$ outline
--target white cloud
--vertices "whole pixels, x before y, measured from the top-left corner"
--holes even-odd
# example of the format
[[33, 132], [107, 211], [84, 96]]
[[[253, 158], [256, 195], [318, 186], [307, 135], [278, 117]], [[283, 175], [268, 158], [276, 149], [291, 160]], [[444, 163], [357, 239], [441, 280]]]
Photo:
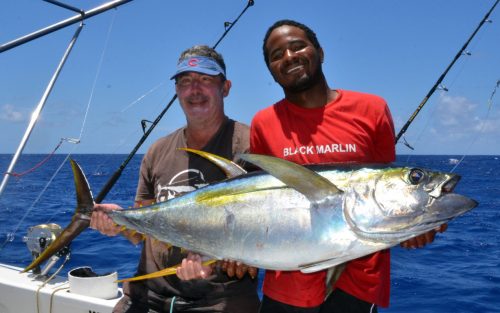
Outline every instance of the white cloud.
[[493, 117], [491, 117], [487, 120], [477, 121], [479, 122], [475, 125], [475, 129], [477, 132], [488, 133], [500, 133], [500, 118], [499, 114], [495, 114], [497, 115]]
[[499, 122], [500, 114], [492, 108], [489, 112], [487, 105], [477, 104], [462, 96], [450, 96], [445, 94], [440, 96], [437, 104], [436, 115], [434, 118], [433, 128], [441, 134], [446, 134], [447, 139], [455, 139], [465, 138], [481, 134], [489, 134], [500, 133], [500, 124]]
[[13, 122], [20, 122], [25, 120], [25, 116], [24, 115], [21, 111], [17, 110], [16, 110], [14, 106], [10, 104], [4, 104], [0, 109], [0, 120], [8, 121]]

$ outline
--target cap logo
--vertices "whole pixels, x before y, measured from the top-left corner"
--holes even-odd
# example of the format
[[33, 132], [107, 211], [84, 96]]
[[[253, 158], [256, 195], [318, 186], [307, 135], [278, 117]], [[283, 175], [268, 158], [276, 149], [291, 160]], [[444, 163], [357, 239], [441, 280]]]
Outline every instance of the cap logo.
[[198, 66], [198, 64], [199, 60], [195, 58], [193, 58], [189, 60], [188, 63], [189, 66], [194, 67]]

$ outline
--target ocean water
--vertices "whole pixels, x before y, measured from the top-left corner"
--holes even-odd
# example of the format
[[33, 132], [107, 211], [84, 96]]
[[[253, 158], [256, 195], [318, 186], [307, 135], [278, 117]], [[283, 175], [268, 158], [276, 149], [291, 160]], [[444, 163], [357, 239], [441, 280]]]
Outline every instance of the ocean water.
[[[475, 199], [480, 203], [477, 208], [451, 222], [447, 231], [437, 235], [435, 242], [422, 249], [408, 250], [398, 247], [392, 248], [391, 287], [391, 305], [380, 312], [500, 312], [500, 156], [467, 156], [454, 171], [462, 175], [462, 179], [455, 191]], [[31, 256], [22, 239], [28, 227], [49, 222], [65, 226], [69, 223], [75, 206], [75, 194], [70, 167], [67, 162], [63, 164], [58, 174], [53, 178], [54, 173], [64, 160], [65, 156], [57, 154], [36, 170], [19, 178], [11, 178], [7, 187], [0, 199], [0, 262], [24, 267], [30, 263]], [[70, 269], [85, 265], [91, 266], [98, 274], [117, 270], [120, 277], [129, 277], [134, 274], [140, 252], [140, 246], [134, 246], [121, 237], [105, 237], [92, 230], [86, 230], [71, 245], [71, 258], [61, 273], [65, 276]], [[95, 196], [124, 159], [125, 155], [88, 155], [71, 156], [81, 164], [88, 178]], [[124, 207], [132, 206], [141, 156], [136, 156], [127, 167], [119, 180], [104, 201], [117, 203]], [[457, 156], [400, 156], [397, 163], [448, 171], [452, 170]], [[22, 172], [38, 164], [45, 155], [23, 155], [19, 161], [15, 171]], [[0, 170], [5, 172], [12, 155], [0, 155]]]

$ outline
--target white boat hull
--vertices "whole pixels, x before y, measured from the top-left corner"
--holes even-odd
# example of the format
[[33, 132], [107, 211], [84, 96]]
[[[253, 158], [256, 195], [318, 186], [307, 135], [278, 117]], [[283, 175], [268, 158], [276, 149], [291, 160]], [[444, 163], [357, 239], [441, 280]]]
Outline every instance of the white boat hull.
[[113, 308], [120, 298], [122, 293], [120, 288], [116, 298], [108, 300], [70, 293], [68, 280], [64, 277], [58, 276], [41, 288], [44, 282], [33, 279], [32, 273], [19, 273], [23, 268], [0, 264], [0, 313], [66, 313], [70, 312], [75, 313], [111, 313]]

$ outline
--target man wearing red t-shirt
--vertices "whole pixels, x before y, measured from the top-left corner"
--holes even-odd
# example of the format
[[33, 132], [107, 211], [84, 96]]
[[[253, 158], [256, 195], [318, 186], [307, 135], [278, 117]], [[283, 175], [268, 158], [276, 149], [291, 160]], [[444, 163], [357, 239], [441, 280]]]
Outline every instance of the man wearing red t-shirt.
[[[389, 163], [395, 160], [394, 131], [392, 119], [385, 101], [378, 96], [350, 91], [330, 89], [322, 71], [323, 51], [313, 31], [303, 24], [288, 20], [281, 20], [270, 27], [265, 36], [263, 47], [265, 61], [273, 77], [284, 89], [285, 99], [257, 113], [252, 122], [250, 144], [251, 152], [275, 156], [300, 164], [346, 162], [369, 163]], [[377, 312], [377, 306], [388, 307], [390, 284], [390, 250], [385, 250], [348, 262], [339, 278], [332, 285], [334, 290], [324, 303], [327, 287], [327, 271], [306, 274], [296, 271], [282, 272], [266, 271], [263, 288], [264, 298], [260, 309], [260, 313], [300, 312]], [[433, 240], [435, 232], [430, 232], [404, 243], [404, 247], [420, 247]]]

